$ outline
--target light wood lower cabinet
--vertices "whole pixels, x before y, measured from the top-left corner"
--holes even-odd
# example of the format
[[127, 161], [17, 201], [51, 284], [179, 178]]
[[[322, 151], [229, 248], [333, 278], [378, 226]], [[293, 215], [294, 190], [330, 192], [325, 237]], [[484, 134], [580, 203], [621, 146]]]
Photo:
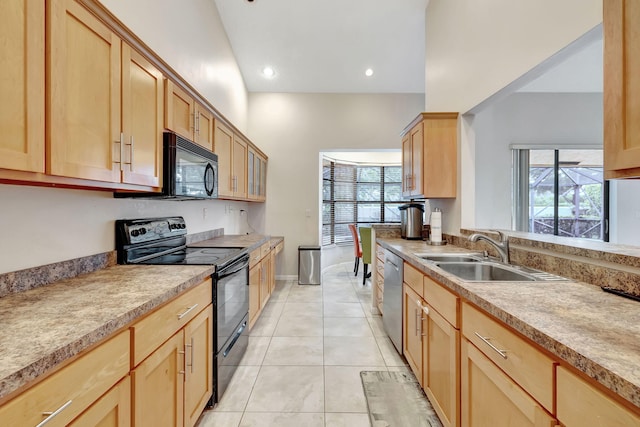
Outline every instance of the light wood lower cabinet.
[[[128, 330], [122, 332], [85, 354], [7, 403], [0, 407], [0, 424], [8, 426], [35, 426], [49, 418], [52, 425], [66, 425], [91, 406], [106, 392], [129, 373], [129, 347], [130, 335]], [[122, 406], [123, 413], [126, 414], [127, 406]]]
[[421, 386], [423, 386], [423, 346], [422, 342], [423, 336], [422, 326], [423, 306], [424, 302], [421, 296], [416, 293], [411, 287], [404, 283], [403, 286], [403, 352], [405, 357]]
[[131, 327], [133, 335], [134, 367], [132, 374], [134, 403], [133, 408], [135, 426], [179, 426], [193, 427], [212, 394], [213, 362], [213, 319], [211, 279], [208, 279], [138, 322]]
[[72, 422], [68, 427], [82, 427], [86, 426], [105, 427], [127, 427], [131, 425], [131, 383], [130, 378], [128, 375], [104, 395], [97, 401], [86, 411]]
[[182, 333], [177, 333], [157, 349], [132, 371], [134, 404], [134, 423], [136, 427], [144, 426], [165, 427], [184, 426], [184, 348], [184, 337]]
[[640, 414], [632, 411], [597, 389], [586, 381], [560, 365], [557, 369], [557, 418], [566, 427], [598, 426], [617, 427], [640, 427]]
[[269, 299], [275, 289], [276, 257], [278, 253], [282, 251], [284, 244], [283, 242], [272, 248], [270, 242], [266, 242], [260, 247], [251, 252], [250, 257], [249, 286], [249, 327], [252, 328]]
[[459, 403], [460, 397], [459, 380], [460, 352], [459, 348], [460, 332], [453, 326], [430, 305], [428, 305], [428, 313], [423, 320], [423, 330], [427, 331], [423, 339], [423, 386], [428, 397], [440, 419], [444, 427], [452, 427], [459, 426]]
[[532, 398], [515, 383], [488, 358], [467, 340], [463, 339], [461, 345], [461, 391], [462, 399], [461, 416], [462, 426], [469, 427], [552, 427], [557, 425], [557, 421], [550, 415]]

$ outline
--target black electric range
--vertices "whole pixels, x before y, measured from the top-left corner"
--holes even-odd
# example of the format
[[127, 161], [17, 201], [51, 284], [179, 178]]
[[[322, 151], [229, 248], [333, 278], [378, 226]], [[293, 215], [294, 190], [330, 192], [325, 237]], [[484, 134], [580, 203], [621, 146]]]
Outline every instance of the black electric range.
[[213, 406], [220, 399], [248, 346], [249, 274], [249, 256], [246, 249], [226, 247], [191, 247], [186, 244], [186, 223], [182, 217], [166, 217], [164, 218], [129, 219], [116, 220], [116, 250], [119, 264], [163, 265], [207, 265], [214, 266], [214, 272], [212, 276], [214, 352], [213, 367], [213, 395], [208, 406]]

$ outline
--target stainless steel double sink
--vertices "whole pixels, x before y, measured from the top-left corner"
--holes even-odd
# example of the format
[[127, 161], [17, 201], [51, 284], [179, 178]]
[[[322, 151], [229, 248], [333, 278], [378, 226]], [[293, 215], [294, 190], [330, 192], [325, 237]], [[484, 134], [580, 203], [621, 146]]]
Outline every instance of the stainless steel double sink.
[[441, 253], [437, 254], [415, 253], [414, 255], [426, 261], [431, 262], [436, 266], [441, 269], [456, 276], [462, 280], [467, 281], [487, 282], [496, 281], [522, 282], [525, 281], [549, 281], [566, 280], [568, 279], [538, 270], [520, 266], [516, 266], [500, 262], [484, 256], [480, 253], [472, 252], [474, 253]]

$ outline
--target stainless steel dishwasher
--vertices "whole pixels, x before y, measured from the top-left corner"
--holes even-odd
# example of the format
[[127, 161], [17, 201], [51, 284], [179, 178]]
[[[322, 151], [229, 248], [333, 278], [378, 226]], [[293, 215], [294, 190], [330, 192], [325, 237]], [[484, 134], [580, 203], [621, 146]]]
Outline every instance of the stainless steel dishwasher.
[[383, 303], [383, 322], [385, 330], [399, 353], [403, 354], [402, 330], [403, 308], [402, 300], [403, 268], [403, 259], [388, 250], [385, 250], [384, 280]]

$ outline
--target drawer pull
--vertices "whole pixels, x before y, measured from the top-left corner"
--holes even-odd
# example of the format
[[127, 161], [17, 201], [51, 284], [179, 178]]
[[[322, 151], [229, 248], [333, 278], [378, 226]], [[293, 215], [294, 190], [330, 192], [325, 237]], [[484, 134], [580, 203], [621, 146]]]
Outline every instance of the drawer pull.
[[69, 400], [64, 404], [56, 410], [52, 412], [43, 412], [42, 414], [48, 416], [43, 421], [39, 423], [36, 427], [40, 427], [43, 426], [51, 421], [55, 417], [65, 409], [72, 404], [72, 400]]
[[196, 304], [195, 304], [187, 309], [187, 310], [180, 314], [178, 314], [178, 320], [180, 320], [183, 318], [190, 312], [198, 306], [197, 302]]
[[507, 360], [507, 352], [506, 350], [502, 350], [493, 345], [490, 341], [491, 338], [482, 336], [477, 332], [475, 332], [475, 335], [488, 345], [491, 348], [495, 351], [502, 357]]
[[191, 337], [190, 344], [185, 344], [185, 358], [186, 356], [186, 347], [189, 347], [190, 349], [190, 365], [189, 363], [186, 365], [190, 367], [190, 372], [193, 373], [194, 353], [194, 339], [195, 338]]

